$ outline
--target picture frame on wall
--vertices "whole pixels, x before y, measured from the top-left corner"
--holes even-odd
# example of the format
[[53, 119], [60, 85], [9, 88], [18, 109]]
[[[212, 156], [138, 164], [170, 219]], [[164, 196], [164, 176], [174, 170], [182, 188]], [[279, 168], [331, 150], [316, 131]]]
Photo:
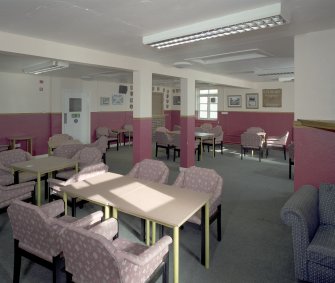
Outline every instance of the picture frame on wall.
[[282, 89], [264, 89], [262, 90], [263, 98], [263, 107], [282, 107]]
[[100, 105], [109, 105], [110, 103], [110, 98], [108, 97], [100, 97]]
[[112, 105], [123, 105], [124, 101], [123, 95], [121, 94], [115, 94], [113, 95], [112, 96]]
[[259, 108], [259, 104], [258, 93], [246, 93], [246, 108], [249, 109], [257, 109]]
[[173, 105], [180, 105], [181, 103], [181, 97], [179, 96], [173, 96]]
[[240, 95], [229, 95], [227, 96], [228, 102], [228, 107], [241, 107], [242, 105], [242, 96]]

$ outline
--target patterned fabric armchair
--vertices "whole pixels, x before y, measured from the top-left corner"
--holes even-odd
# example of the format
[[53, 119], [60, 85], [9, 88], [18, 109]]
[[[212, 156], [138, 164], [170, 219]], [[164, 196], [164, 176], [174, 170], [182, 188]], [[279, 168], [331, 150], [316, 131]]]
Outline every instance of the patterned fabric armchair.
[[123, 127], [123, 128], [125, 131], [123, 134], [123, 135], [124, 147], [127, 139], [130, 143], [130, 141], [133, 137], [133, 125], [131, 124], [125, 124]]
[[55, 150], [54, 148], [53, 155], [55, 156], [62, 157], [70, 159], [79, 151], [85, 147], [85, 145], [83, 144], [65, 144], [58, 146]]
[[200, 127], [202, 130], [203, 128], [203, 131], [207, 132], [211, 132], [211, 131], [213, 127], [211, 123], [203, 123]]
[[38, 262], [53, 271], [53, 282], [56, 282], [57, 273], [59, 273], [62, 266], [61, 256], [62, 248], [60, 240], [60, 234], [62, 230], [69, 225], [89, 228], [101, 220], [103, 213], [99, 211], [79, 220], [70, 216], [56, 217], [64, 212], [64, 202], [60, 200], [39, 207], [16, 199], [8, 208], [8, 213], [13, 232], [14, 244], [14, 275], [13, 282], [19, 282], [20, 275], [21, 257], [23, 256]]
[[291, 226], [292, 230], [293, 250], [294, 257], [295, 275], [297, 279], [310, 282], [317, 282], [328, 283], [335, 282], [335, 209], [334, 205], [335, 199], [335, 185], [327, 184], [322, 184], [319, 189], [309, 185], [306, 185], [302, 187], [290, 197], [281, 210], [281, 218], [285, 224]]
[[106, 163], [106, 155], [107, 149], [109, 146], [109, 141], [107, 137], [105, 136], [101, 136], [94, 142], [85, 146], [90, 147], [95, 147], [99, 149], [101, 151], [102, 155], [103, 162]]
[[[173, 161], [175, 161], [177, 153], [178, 153], [178, 156], [180, 156], [180, 140], [181, 134], [179, 133], [174, 133], [172, 136], [172, 144], [174, 152], [173, 157]], [[194, 140], [194, 149], [196, 154], [197, 152], [197, 160], [200, 161], [200, 156], [201, 152], [200, 143], [199, 141]]]
[[131, 171], [128, 174], [128, 176], [139, 179], [146, 180], [159, 183], [167, 183], [169, 174], [169, 169], [165, 164], [164, 162], [156, 160], [149, 159], [145, 159], [135, 164]]
[[[49, 198], [53, 199], [63, 197], [61, 190], [62, 187], [69, 185], [76, 182], [82, 181], [95, 176], [108, 172], [108, 166], [101, 162], [96, 164], [90, 165], [83, 168], [82, 170], [65, 181], [52, 178], [47, 179], [49, 186], [49, 194], [50, 194]], [[81, 206], [83, 202], [77, 202], [77, 200], [73, 198], [69, 197], [68, 198], [69, 202], [68, 203], [72, 208], [72, 216], [76, 217], [76, 206]]]
[[[32, 158], [31, 154], [21, 149], [12, 149], [14, 150], [9, 150], [0, 152], [0, 185], [5, 185], [3, 186], [9, 185], [14, 183], [14, 178], [13, 171], [11, 167], [11, 163], [12, 164], [29, 160], [33, 159]], [[21, 182], [25, 182], [29, 181], [34, 180], [37, 178], [36, 174], [31, 173], [27, 172], [22, 172], [20, 173], [19, 174], [19, 179]]]
[[[80, 171], [87, 166], [99, 163], [102, 161], [102, 154], [100, 150], [95, 147], [85, 147], [79, 151], [70, 159], [75, 160], [79, 161], [78, 162], [79, 168]], [[56, 178], [64, 180], [66, 180], [73, 176], [77, 172], [73, 169], [66, 169], [56, 174]]]
[[117, 148], [118, 151], [119, 147], [119, 137], [118, 133], [107, 127], [98, 127], [96, 130], [96, 137], [98, 141], [101, 137], [106, 137], [107, 139], [107, 144], [108, 148], [110, 148], [110, 144], [114, 142], [116, 142]]
[[52, 136], [51, 136], [48, 141], [49, 154], [52, 153], [53, 149], [54, 149], [61, 145], [65, 142], [66, 142], [70, 140], [74, 140], [72, 139], [74, 138], [67, 134], [56, 134]]
[[255, 133], [253, 134], [263, 133], [265, 132], [263, 128], [257, 127], [250, 127], [245, 131], [248, 133]]
[[292, 167], [294, 164], [294, 143], [290, 143], [292, 144], [289, 144], [287, 148], [288, 148], [289, 160], [289, 177], [291, 180], [292, 174]]
[[[173, 185], [181, 188], [182, 189], [188, 189], [201, 192], [205, 192], [211, 194], [211, 197], [209, 201], [209, 205], [210, 225], [216, 220], [217, 224], [217, 240], [221, 242], [221, 200], [222, 194], [223, 180], [221, 176], [217, 174], [216, 170], [204, 168], [193, 166], [186, 169], [182, 169], [178, 176]], [[201, 215], [199, 210], [196, 214], [191, 217], [188, 221], [197, 225], [201, 225]]]
[[252, 150], [258, 150], [259, 152], [259, 161], [261, 161], [261, 157], [263, 154], [264, 138], [256, 133], [245, 132], [241, 134], [241, 160], [243, 159], [243, 155], [245, 156], [247, 150], [251, 149]]
[[283, 150], [284, 156], [285, 161], [286, 159], [286, 149], [289, 133], [289, 131], [288, 131], [282, 136], [271, 136], [267, 137], [266, 142], [266, 158], [268, 155], [269, 148], [275, 148]]
[[144, 245], [117, 238], [113, 240], [113, 233], [109, 233], [117, 228], [117, 221], [112, 218], [88, 230], [75, 227], [68, 227], [62, 234], [63, 251], [66, 264], [65, 268], [66, 270], [68, 281], [73, 281], [78, 283], [91, 282], [105, 282], [142, 283], [157, 279], [161, 272], [163, 273], [163, 282], [168, 283], [168, 264], [169, 246], [172, 242], [171, 237], [165, 236], [152, 246], [148, 247]]
[[[209, 132], [214, 134], [214, 146], [219, 145], [220, 145], [221, 153], [222, 155], [223, 153], [223, 134], [224, 134], [221, 126], [219, 125], [216, 126], [210, 130], [211, 131]], [[206, 139], [208, 140], [203, 140], [202, 144], [205, 145], [207, 145], [208, 153], [209, 151], [209, 147], [213, 145], [212, 139]], [[215, 147], [214, 150], [214, 157], [215, 155]]]
[[158, 153], [158, 148], [163, 148], [167, 151], [166, 152], [167, 159], [169, 159], [170, 151], [173, 147], [172, 142], [172, 136], [169, 132], [167, 128], [163, 127], [158, 127], [155, 132], [155, 134], [154, 138], [156, 146], [155, 154], [156, 158]]
[[35, 192], [34, 190], [35, 186], [35, 182], [25, 182], [27, 183], [23, 183], [9, 186], [1, 186], [0, 184], [0, 208], [2, 208], [6, 207], [12, 203], [13, 201], [17, 199], [22, 200], [26, 200], [31, 198], [33, 203], [35, 202]]

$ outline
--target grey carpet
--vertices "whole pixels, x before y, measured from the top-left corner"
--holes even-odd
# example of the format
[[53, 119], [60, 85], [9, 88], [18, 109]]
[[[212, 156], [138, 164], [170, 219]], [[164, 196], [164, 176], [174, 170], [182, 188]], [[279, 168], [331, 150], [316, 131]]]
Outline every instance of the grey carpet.
[[[195, 162], [197, 166], [215, 169], [223, 178], [222, 213], [222, 223], [223, 233], [221, 242], [216, 241], [216, 226], [214, 222], [211, 228], [210, 247], [210, 267], [207, 271], [199, 262], [200, 252], [200, 232], [187, 224], [180, 234], [180, 282], [187, 283], [217, 282], [222, 283], [264, 283], [273, 282], [284, 283], [295, 282], [294, 273], [291, 237], [289, 228], [282, 224], [279, 214], [281, 207], [293, 192], [293, 181], [288, 179], [288, 161], [284, 161], [282, 151], [269, 151], [269, 157], [259, 162], [257, 153], [252, 157], [250, 153], [241, 161], [239, 153], [239, 145], [225, 145], [223, 156], [217, 151], [216, 158], [212, 158], [212, 154], [204, 151], [202, 160]], [[12, 282], [13, 264], [13, 243], [10, 224], [6, 213], [1, 213], [0, 218], [0, 282]], [[112, 172], [126, 174], [132, 167], [132, 147], [126, 146], [117, 151], [114, 147], [107, 152], [107, 162]], [[34, 263], [24, 259], [21, 270], [21, 282], [51, 282], [52, 277], [50, 271]], [[140, 220], [120, 213], [120, 236], [137, 241], [140, 228]], [[164, 161], [170, 169], [169, 184], [173, 183], [179, 171], [179, 158], [174, 163], [171, 159], [167, 161], [163, 150], [159, 152], [158, 159]], [[94, 211], [99, 208], [89, 204], [77, 212], [79, 217]], [[171, 250], [170, 265], [170, 282], [172, 282], [173, 272], [172, 252]]]

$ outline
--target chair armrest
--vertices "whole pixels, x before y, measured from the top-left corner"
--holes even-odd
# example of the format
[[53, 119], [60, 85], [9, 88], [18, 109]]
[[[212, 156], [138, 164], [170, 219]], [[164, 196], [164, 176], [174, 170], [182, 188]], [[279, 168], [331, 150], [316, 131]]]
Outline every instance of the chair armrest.
[[64, 212], [64, 204], [63, 200], [57, 200], [43, 205], [39, 208], [49, 217], [51, 217], [53, 218], [59, 215]]
[[95, 212], [90, 214], [80, 219], [79, 219], [73, 223], [74, 226], [84, 228], [89, 228], [96, 224], [96, 223], [101, 221], [103, 216], [103, 212], [101, 211], [97, 211]]
[[60, 187], [65, 186], [66, 181], [52, 178], [48, 178], [47, 181], [50, 187], [55, 186], [56, 186]]
[[104, 237], [109, 240], [112, 240], [114, 237], [118, 232], [118, 222], [115, 218], [111, 218], [107, 220], [100, 223], [91, 228], [90, 231], [91, 231], [100, 235]]
[[9, 191], [14, 189], [18, 189], [25, 188], [31, 186], [33, 191], [36, 182], [32, 181], [28, 182], [17, 184], [12, 185], [8, 186], [0, 186], [1, 190], [4, 191]]
[[161, 253], [166, 249], [168, 249], [168, 247], [172, 242], [172, 238], [169, 236], [165, 236], [162, 238], [152, 246], [145, 250], [142, 254], [138, 255], [131, 254], [123, 251], [118, 251], [118, 252], [124, 259], [129, 261], [136, 265], [141, 266], [145, 265], [157, 257]]

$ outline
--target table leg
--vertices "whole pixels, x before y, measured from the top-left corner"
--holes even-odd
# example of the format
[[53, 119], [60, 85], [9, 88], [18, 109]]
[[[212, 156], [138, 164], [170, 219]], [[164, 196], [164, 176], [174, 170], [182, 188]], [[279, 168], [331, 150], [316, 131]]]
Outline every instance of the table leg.
[[113, 218], [117, 219], [118, 217], [118, 212], [116, 208], [114, 206], [112, 209], [112, 214]]
[[[110, 206], [109, 205], [105, 205], [104, 210], [104, 216], [105, 220], [109, 219], [110, 217]], [[113, 213], [114, 215], [114, 211], [113, 209]]]
[[64, 212], [66, 216], [67, 214], [67, 193], [65, 192], [63, 192], [63, 196], [64, 206]]
[[37, 205], [40, 206], [41, 206], [41, 175], [38, 171], [37, 176]]
[[173, 241], [174, 265], [174, 283], [179, 283], [179, 227], [174, 227], [173, 230]]
[[212, 140], [213, 150], [213, 159], [215, 156], [215, 139], [214, 135]]
[[150, 244], [150, 221], [146, 219], [146, 245], [149, 246]]
[[156, 240], [156, 222], [152, 222], [152, 244], [155, 244]]
[[208, 202], [202, 207], [201, 212], [201, 262], [208, 270], [209, 266], [209, 204]]

